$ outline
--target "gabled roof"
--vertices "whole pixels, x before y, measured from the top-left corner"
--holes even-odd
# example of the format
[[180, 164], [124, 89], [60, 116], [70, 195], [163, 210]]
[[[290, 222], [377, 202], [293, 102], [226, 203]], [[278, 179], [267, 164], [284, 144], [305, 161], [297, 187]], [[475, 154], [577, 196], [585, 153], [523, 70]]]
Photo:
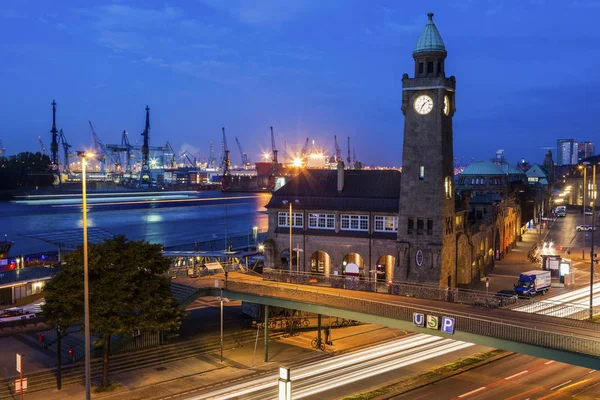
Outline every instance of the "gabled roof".
[[414, 49], [413, 54], [429, 52], [446, 52], [445, 46], [440, 34], [437, 28], [433, 22], [433, 13], [428, 13], [428, 21], [423, 30]]
[[527, 177], [547, 178], [547, 174], [543, 169], [542, 167], [537, 164], [534, 164], [526, 173]]
[[499, 176], [506, 175], [506, 171], [500, 166], [492, 162], [488, 161], [480, 161], [469, 164], [459, 175], [475, 175], [479, 176], [486, 175]]
[[344, 170], [344, 182], [343, 191], [338, 194], [337, 189], [337, 170], [305, 170], [295, 177], [274, 193], [266, 208], [287, 208], [282, 200], [293, 201], [298, 200], [298, 207], [305, 209], [374, 211], [399, 211], [400, 182], [401, 174], [398, 170]]

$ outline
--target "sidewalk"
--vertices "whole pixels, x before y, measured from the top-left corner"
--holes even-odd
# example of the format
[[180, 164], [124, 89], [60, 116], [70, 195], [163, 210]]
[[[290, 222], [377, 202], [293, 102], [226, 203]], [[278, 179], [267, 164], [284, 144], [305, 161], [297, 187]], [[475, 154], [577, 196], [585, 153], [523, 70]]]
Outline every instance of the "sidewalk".
[[[358, 340], [366, 345], [374, 342], [396, 338], [400, 334], [397, 330], [369, 325], [361, 325], [356, 327], [341, 328], [332, 330], [332, 339], [335, 346], [330, 346], [323, 352], [311, 348], [310, 341], [316, 337], [316, 331], [305, 332], [298, 336], [269, 342], [269, 362], [264, 362], [264, 342], [260, 333], [255, 354], [253, 345], [248, 345], [238, 348], [224, 350], [224, 363], [220, 363], [219, 354], [200, 354], [196, 357], [161, 365], [118, 374], [110, 376], [110, 382], [121, 386], [111, 393], [92, 393], [92, 398], [111, 400], [134, 399], [148, 399], [169, 396], [186, 391], [192, 396], [196, 387], [231, 382], [254, 373], [271, 371], [275, 374], [280, 366], [329, 358], [339, 352], [355, 348]], [[55, 389], [29, 393], [25, 398], [33, 400], [47, 400], [80, 399], [85, 398], [85, 389], [82, 376], [82, 384], [70, 385], [59, 391]]]

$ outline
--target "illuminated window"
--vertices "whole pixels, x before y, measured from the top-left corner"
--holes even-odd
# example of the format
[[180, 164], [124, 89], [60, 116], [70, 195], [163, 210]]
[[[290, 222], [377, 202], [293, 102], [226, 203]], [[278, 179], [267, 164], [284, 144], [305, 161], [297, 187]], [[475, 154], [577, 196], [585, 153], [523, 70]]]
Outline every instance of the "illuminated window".
[[452, 178], [449, 176], [448, 175], [445, 179], [445, 190], [447, 200], [452, 198]]
[[309, 213], [309, 228], [324, 229], [335, 229], [335, 214], [319, 214]]
[[368, 231], [369, 225], [369, 217], [364, 215], [341, 215], [341, 229], [343, 230], [366, 231]]
[[[292, 227], [297, 228], [302, 228], [304, 225], [304, 213], [299, 213], [293, 212], [293, 218]], [[278, 212], [278, 227], [289, 227], [289, 212]]]
[[419, 179], [422, 180], [424, 179], [424, 165], [420, 165], [419, 168]]
[[375, 216], [375, 225], [374, 230], [378, 232], [398, 232], [398, 216]]

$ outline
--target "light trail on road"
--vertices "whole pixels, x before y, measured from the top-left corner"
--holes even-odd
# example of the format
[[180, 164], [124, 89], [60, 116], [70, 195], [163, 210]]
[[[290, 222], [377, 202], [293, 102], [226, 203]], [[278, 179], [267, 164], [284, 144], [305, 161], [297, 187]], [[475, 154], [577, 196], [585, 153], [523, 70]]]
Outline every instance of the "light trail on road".
[[[422, 334], [418, 334], [410, 337], [396, 340], [387, 343], [326, 360], [318, 361], [291, 371], [293, 399], [304, 398], [397, 369], [469, 347], [474, 346], [474, 344]], [[271, 398], [277, 398], [278, 373], [270, 376], [239, 384], [189, 398], [190, 400], [227, 399], [243, 398], [249, 400]]]
[[[547, 300], [542, 300], [530, 305], [513, 308], [514, 311], [540, 314], [559, 317], [574, 314], [583, 310], [589, 309], [589, 294], [590, 288], [587, 286], [568, 293], [561, 294], [550, 298]], [[597, 294], [593, 298], [593, 306], [600, 305], [600, 283], [595, 283], [592, 291]]]

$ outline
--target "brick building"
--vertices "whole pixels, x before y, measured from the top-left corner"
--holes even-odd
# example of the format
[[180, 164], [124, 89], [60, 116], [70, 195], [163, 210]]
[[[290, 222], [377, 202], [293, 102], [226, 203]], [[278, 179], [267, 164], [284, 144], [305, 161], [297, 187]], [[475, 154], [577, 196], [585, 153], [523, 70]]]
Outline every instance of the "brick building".
[[[291, 265], [294, 270], [329, 275], [345, 275], [349, 267], [358, 268], [360, 279], [405, 281], [435, 284], [441, 286], [468, 286], [481, 277], [491, 268], [496, 257], [500, 258], [515, 245], [521, 232], [520, 208], [511, 194], [513, 175], [518, 174], [526, 185], [527, 177], [513, 165], [508, 174], [499, 165], [496, 177], [484, 176], [485, 184], [459, 191], [455, 189], [452, 120], [455, 110], [455, 77], [446, 77], [444, 64], [447, 53], [442, 39], [433, 21], [433, 14], [428, 14], [428, 21], [413, 52], [414, 77], [403, 74], [401, 109], [405, 117], [402, 173], [390, 170], [346, 170], [340, 160], [337, 170], [306, 170], [275, 192], [267, 206], [269, 217], [268, 239], [265, 243], [265, 267], [288, 269]], [[485, 217], [477, 218], [477, 210], [485, 210]]]

